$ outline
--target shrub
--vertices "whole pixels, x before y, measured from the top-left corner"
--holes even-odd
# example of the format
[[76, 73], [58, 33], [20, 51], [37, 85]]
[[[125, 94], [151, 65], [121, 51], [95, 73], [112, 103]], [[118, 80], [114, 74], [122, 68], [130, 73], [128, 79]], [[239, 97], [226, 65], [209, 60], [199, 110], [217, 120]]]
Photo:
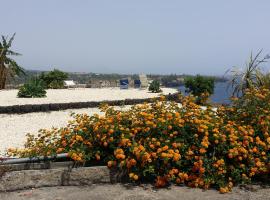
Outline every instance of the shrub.
[[150, 91], [154, 93], [158, 93], [162, 91], [160, 88], [160, 83], [158, 82], [160, 81], [154, 80], [150, 83], [149, 90]]
[[26, 83], [22, 86], [19, 89], [17, 96], [20, 98], [35, 98], [46, 97], [46, 92], [44, 88], [44, 84], [40, 79], [34, 78], [36, 79], [32, 79], [27, 83]]
[[[270, 90], [267, 88], [261, 88], [257, 89], [246, 89], [244, 92], [242, 97], [240, 98], [233, 97], [233, 106], [229, 108], [225, 109], [219, 109], [219, 115], [227, 121], [234, 121], [238, 122], [241, 126], [246, 127], [251, 127], [255, 130], [252, 136], [255, 139], [257, 144], [262, 145], [259, 150], [263, 152], [262, 155], [268, 156], [270, 155], [270, 139], [269, 135], [270, 121]], [[244, 142], [251, 146], [257, 146], [251, 143], [254, 141], [250, 142], [250, 138], [246, 138], [246, 132], [244, 132], [244, 137], [245, 141]], [[270, 167], [270, 157], [268, 157], [268, 160], [266, 160], [268, 163], [268, 167]], [[266, 146], [265, 147], [263, 143], [266, 142]]]
[[46, 88], [57, 89], [59, 89], [64, 88], [64, 79], [65, 81], [68, 77], [68, 74], [59, 70], [55, 69], [54, 70], [47, 73], [42, 73], [39, 78], [45, 83]]
[[[46, 130], [41, 130], [38, 136], [29, 135], [24, 149], [20, 150], [13, 149], [9, 151], [11, 155], [18, 155], [22, 157], [32, 157], [43, 155], [47, 156], [59, 153], [67, 152], [75, 162], [92, 162], [107, 163], [109, 168], [117, 168], [125, 171], [132, 181], [142, 181], [146, 180], [155, 182], [156, 187], [164, 187], [170, 183], [183, 184], [193, 187], [207, 188], [211, 187], [218, 188], [222, 193], [230, 191], [233, 185], [250, 182], [255, 177], [261, 177], [270, 175], [270, 138], [269, 134], [270, 120], [269, 116], [270, 90], [256, 91], [254, 96], [245, 96], [246, 100], [234, 99], [231, 107], [219, 107], [217, 111], [208, 106], [206, 110], [195, 104], [193, 97], [181, 97], [182, 107], [173, 102], [164, 101], [164, 96], [158, 101], [148, 104], [137, 105], [126, 111], [120, 111], [103, 105], [104, 116], [80, 114], [74, 115], [74, 120], [66, 127], [60, 129]], [[239, 108], [240, 101], [245, 101], [243, 105]], [[255, 119], [246, 117], [255, 115]]]
[[229, 86], [231, 86], [232, 90], [232, 95], [235, 96], [239, 97], [243, 95], [243, 92], [247, 89], [259, 88], [263, 86], [267, 86], [268, 83], [269, 85], [269, 78], [267, 74], [263, 74], [260, 68], [262, 64], [266, 62], [270, 59], [270, 55], [267, 55], [262, 58], [260, 58], [262, 51], [261, 49], [254, 57], [252, 53], [251, 54], [249, 59], [246, 63], [245, 69], [241, 70], [237, 67], [233, 67], [229, 72], [231, 73], [231, 78], [229, 82]]
[[185, 86], [188, 92], [189, 92], [195, 96], [197, 97], [196, 102], [199, 104], [204, 104], [208, 97], [213, 94], [214, 90], [214, 79], [209, 77], [205, 77], [198, 75], [195, 77], [187, 77], [184, 81]]

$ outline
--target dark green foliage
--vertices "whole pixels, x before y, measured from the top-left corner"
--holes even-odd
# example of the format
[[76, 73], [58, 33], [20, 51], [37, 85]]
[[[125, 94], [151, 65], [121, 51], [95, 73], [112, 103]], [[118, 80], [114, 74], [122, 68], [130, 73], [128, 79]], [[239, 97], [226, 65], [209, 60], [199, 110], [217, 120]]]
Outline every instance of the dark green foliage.
[[198, 75], [195, 77], [189, 77], [185, 79], [184, 83], [187, 90], [190, 93], [197, 97], [196, 103], [201, 104], [205, 103], [205, 102], [209, 96], [213, 94], [214, 90], [214, 79], [209, 77], [205, 77]]
[[54, 89], [59, 89], [64, 88], [64, 79], [65, 81], [68, 77], [68, 74], [59, 70], [55, 69], [54, 70], [47, 73], [43, 73], [38, 77], [45, 83], [45, 87], [47, 88]]
[[198, 75], [195, 77], [190, 77], [185, 79], [184, 83], [186, 88], [187, 88], [188, 92], [192, 93], [195, 96], [199, 96], [204, 93], [209, 93], [209, 95], [213, 94], [214, 90], [214, 80], [213, 78], [205, 77]]
[[39, 79], [35, 78], [33, 78], [28, 82], [26, 83], [22, 86], [20, 88], [17, 96], [20, 98], [37, 98], [46, 97], [46, 92], [45, 90], [43, 81]]
[[162, 91], [160, 88], [160, 84], [159, 81], [155, 80], [153, 80], [150, 85], [149, 87], [149, 91], [153, 92], [154, 93], [158, 93]]

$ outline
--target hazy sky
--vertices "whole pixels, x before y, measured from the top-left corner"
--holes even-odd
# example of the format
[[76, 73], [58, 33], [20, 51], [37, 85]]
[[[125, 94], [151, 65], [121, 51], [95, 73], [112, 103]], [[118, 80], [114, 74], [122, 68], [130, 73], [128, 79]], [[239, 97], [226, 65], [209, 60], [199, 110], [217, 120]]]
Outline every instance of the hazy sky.
[[27, 69], [47, 70], [57, 68], [67, 71], [107, 73], [177, 73], [223, 75], [226, 70], [234, 65], [243, 66], [251, 51], [256, 52], [263, 47], [263, 54], [270, 53], [270, 0], [139, 0], [0, 0], [0, 35], [11, 35], [13, 31], [17, 33], [14, 43], [13, 48], [24, 55], [16, 58], [19, 64]]

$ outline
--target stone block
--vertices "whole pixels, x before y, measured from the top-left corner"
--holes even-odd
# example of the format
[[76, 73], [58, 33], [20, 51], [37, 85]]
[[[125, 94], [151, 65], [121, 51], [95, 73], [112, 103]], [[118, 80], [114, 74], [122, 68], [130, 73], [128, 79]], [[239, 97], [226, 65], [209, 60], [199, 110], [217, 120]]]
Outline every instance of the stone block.
[[94, 183], [110, 183], [110, 172], [108, 168], [104, 166], [99, 166], [97, 167], [93, 167], [77, 168], [73, 168], [70, 173], [69, 171], [69, 176], [68, 185], [90, 185]]
[[61, 185], [63, 170], [64, 169], [48, 169], [44, 170], [32, 170], [14, 171], [8, 172], [3, 175], [0, 179], [0, 191], [11, 191], [25, 189], [30, 188], [34, 188], [50, 186], [57, 186]]

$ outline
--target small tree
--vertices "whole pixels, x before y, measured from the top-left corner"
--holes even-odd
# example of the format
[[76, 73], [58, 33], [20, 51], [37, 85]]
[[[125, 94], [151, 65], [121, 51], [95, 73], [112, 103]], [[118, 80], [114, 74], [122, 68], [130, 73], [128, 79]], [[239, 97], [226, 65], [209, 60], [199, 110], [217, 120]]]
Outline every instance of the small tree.
[[6, 82], [8, 77], [13, 77], [17, 75], [24, 74], [25, 74], [23, 68], [22, 68], [18, 65], [14, 59], [10, 58], [10, 56], [17, 56], [21, 54], [15, 52], [11, 50], [10, 49], [15, 36], [15, 34], [13, 34], [13, 35], [10, 39], [7, 37], [2, 36], [2, 43], [0, 40], [0, 90], [5, 88]]
[[42, 73], [39, 77], [45, 84], [46, 88], [57, 89], [58, 89], [64, 88], [64, 80], [68, 78], [68, 74], [59, 70], [55, 69], [54, 70], [47, 73]]
[[154, 93], [158, 93], [162, 91], [160, 88], [160, 84], [159, 81], [155, 80], [153, 80], [150, 85], [148, 89], [150, 89], [148, 90]]
[[209, 96], [213, 94], [214, 90], [214, 79], [210, 77], [205, 77], [198, 75], [194, 77], [189, 77], [185, 78], [184, 83], [187, 91], [197, 97], [197, 103], [201, 104], [205, 103], [205, 102]]

